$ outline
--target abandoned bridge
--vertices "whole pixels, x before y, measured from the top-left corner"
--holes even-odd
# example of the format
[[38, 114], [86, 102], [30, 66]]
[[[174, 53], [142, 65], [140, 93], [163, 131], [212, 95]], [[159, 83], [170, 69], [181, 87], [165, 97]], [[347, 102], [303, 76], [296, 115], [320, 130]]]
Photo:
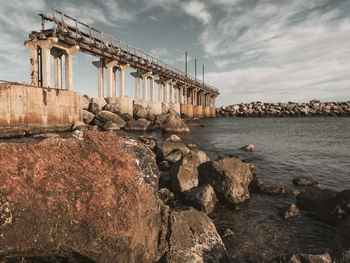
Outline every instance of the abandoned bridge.
[[[30, 50], [31, 84], [35, 86], [62, 89], [62, 59], [64, 55], [64, 63], [65, 89], [73, 92], [73, 57], [76, 52], [83, 52], [98, 58], [91, 64], [97, 68], [98, 90], [98, 97], [106, 97], [113, 100], [119, 104], [123, 113], [132, 113], [133, 103], [142, 104], [153, 108], [156, 113], [160, 115], [162, 102], [168, 103], [171, 108], [190, 117], [215, 117], [215, 100], [219, 93], [217, 89], [206, 83], [154, 57], [115, 38], [60, 11], [53, 9], [53, 15], [40, 14], [42, 21], [42, 28], [40, 32], [34, 31], [29, 34], [30, 40], [23, 42]], [[125, 71], [128, 67], [136, 70], [130, 74], [135, 80], [135, 86], [134, 99], [126, 95], [125, 82]], [[51, 56], [54, 56], [54, 87], [51, 87]], [[104, 82], [105, 70], [107, 74], [107, 94], [104, 94]], [[157, 95], [155, 91], [155, 82], [158, 86]], [[115, 87], [119, 76], [118, 87]], [[142, 79], [142, 89], [139, 85]]]

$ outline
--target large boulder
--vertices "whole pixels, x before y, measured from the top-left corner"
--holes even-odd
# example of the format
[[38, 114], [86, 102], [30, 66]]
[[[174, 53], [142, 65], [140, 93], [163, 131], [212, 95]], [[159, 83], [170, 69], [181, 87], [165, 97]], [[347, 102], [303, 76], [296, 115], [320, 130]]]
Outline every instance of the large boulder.
[[147, 119], [148, 115], [148, 113], [147, 109], [140, 104], [134, 104], [133, 115], [134, 119], [136, 119], [136, 120], [141, 118], [142, 119]]
[[126, 122], [119, 116], [118, 115], [108, 111], [99, 111], [95, 116], [94, 122], [100, 127], [103, 127], [107, 121], [114, 123], [120, 127], [118, 128], [122, 128], [125, 126]]
[[332, 263], [332, 260], [330, 256], [326, 251], [325, 253], [321, 254], [295, 254], [287, 256], [283, 256], [270, 261], [270, 263]]
[[146, 109], [147, 113], [147, 117], [146, 119], [152, 122], [156, 119], [157, 115], [153, 108], [148, 106]]
[[90, 103], [89, 110], [91, 112], [95, 114], [102, 110], [103, 107], [107, 104], [104, 98], [92, 98]]
[[203, 211], [208, 214], [214, 211], [216, 205], [218, 201], [214, 190], [211, 185], [206, 184], [208, 185], [204, 185], [193, 188], [190, 190], [183, 192], [181, 196], [182, 201], [185, 205], [189, 205], [201, 211]]
[[162, 113], [163, 114], [167, 114], [169, 110], [169, 104], [165, 102], [163, 102], [161, 107]]
[[94, 114], [86, 110], [82, 110], [83, 120], [84, 123], [86, 124], [90, 124], [94, 118], [95, 116]]
[[146, 131], [150, 125], [150, 121], [149, 123], [146, 119], [139, 118], [141, 119], [134, 120], [136, 119], [133, 119], [127, 122], [126, 127], [125, 125], [125, 130], [134, 131]]
[[208, 184], [212, 185], [216, 193], [224, 200], [229, 203], [233, 204], [237, 204], [241, 203], [250, 198], [248, 187], [253, 178], [251, 171], [249, 168], [249, 164], [242, 162], [239, 158], [232, 157], [232, 158], [213, 161], [208, 162], [204, 163], [198, 167], [199, 171], [200, 180], [201, 184]]
[[337, 224], [350, 215], [350, 190], [345, 190], [340, 192], [336, 192], [316, 187], [310, 187], [301, 192], [297, 197], [297, 206], [301, 209], [307, 211], [311, 215], [327, 223]]
[[161, 128], [163, 124], [163, 123], [172, 115], [168, 113], [166, 114], [161, 114], [157, 116], [154, 122], [154, 126], [157, 128]]
[[90, 99], [87, 95], [83, 95], [81, 101], [81, 106], [83, 110], [88, 110], [89, 108], [90, 103]]
[[169, 137], [169, 138], [163, 141], [158, 142], [157, 144], [156, 151], [157, 157], [159, 160], [163, 160], [170, 154], [174, 152], [179, 151], [182, 153], [182, 157], [190, 152], [190, 149], [181, 141], [175, 141], [170, 138], [172, 137]]
[[192, 150], [191, 148], [191, 153], [193, 156], [195, 160], [196, 164], [197, 168], [198, 167], [202, 164], [210, 161], [210, 159], [205, 152], [201, 151], [197, 148], [193, 148]]
[[[1, 216], [0, 223], [1, 247], [0, 258], [5, 257], [11, 262], [34, 262], [26, 258], [37, 258], [37, 262], [55, 262], [54, 257], [61, 260], [56, 262], [157, 262], [166, 248], [162, 246], [162, 251], [158, 251], [159, 244], [163, 244], [166, 236], [168, 213], [157, 197], [158, 183], [158, 173], [154, 155], [148, 147], [136, 141], [121, 140], [114, 132], [85, 132], [82, 140], [74, 139], [50, 138], [37, 143], [0, 143], [0, 172], [1, 187], [0, 210]], [[21, 261], [11, 261], [11, 257], [16, 258], [20, 257]]]
[[228, 263], [229, 261], [225, 247], [213, 223], [207, 215], [203, 212], [198, 211], [192, 208], [186, 210], [174, 211], [171, 212], [169, 221], [170, 227], [169, 250], [165, 256], [165, 263], [182, 263], [184, 262], [203, 263], [209, 262], [214, 263]]
[[176, 193], [180, 193], [189, 190], [194, 187], [198, 186], [199, 181], [198, 176], [198, 170], [196, 165], [196, 161], [192, 154], [190, 153], [184, 157], [179, 161], [174, 164], [170, 171], [170, 180], [172, 188]]
[[171, 115], [161, 124], [162, 131], [169, 133], [189, 133], [190, 131], [189, 127], [186, 124], [179, 116], [175, 115]]
[[121, 109], [119, 104], [117, 103], [109, 103], [111, 104], [106, 104], [103, 108], [103, 110], [113, 112], [111, 113], [119, 114], [121, 113]]

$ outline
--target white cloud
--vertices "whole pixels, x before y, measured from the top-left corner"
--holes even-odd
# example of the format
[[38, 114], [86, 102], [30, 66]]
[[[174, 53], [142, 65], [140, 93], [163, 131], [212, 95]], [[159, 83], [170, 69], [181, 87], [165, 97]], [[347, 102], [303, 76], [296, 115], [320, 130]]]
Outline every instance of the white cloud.
[[163, 56], [167, 54], [168, 54], [168, 50], [165, 48], [155, 48], [151, 50], [151, 53], [156, 56]]
[[196, 18], [204, 24], [206, 24], [210, 23], [212, 18], [211, 17], [210, 13], [207, 10], [205, 6], [202, 2], [194, 1], [189, 1], [191, 2], [183, 3], [182, 6], [183, 10], [189, 15], [194, 17]]

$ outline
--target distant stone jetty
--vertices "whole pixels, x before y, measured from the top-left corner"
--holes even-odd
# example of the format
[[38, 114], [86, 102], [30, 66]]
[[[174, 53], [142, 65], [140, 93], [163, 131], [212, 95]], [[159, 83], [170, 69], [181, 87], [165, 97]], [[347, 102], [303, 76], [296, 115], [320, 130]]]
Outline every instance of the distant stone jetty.
[[320, 116], [341, 117], [345, 117], [350, 116], [350, 101], [342, 102], [322, 102], [319, 100], [313, 100], [308, 103], [297, 103], [293, 102], [283, 103], [264, 103], [259, 101], [250, 103], [244, 103], [227, 106], [223, 106], [216, 109], [217, 116], [222, 117], [313, 117]]

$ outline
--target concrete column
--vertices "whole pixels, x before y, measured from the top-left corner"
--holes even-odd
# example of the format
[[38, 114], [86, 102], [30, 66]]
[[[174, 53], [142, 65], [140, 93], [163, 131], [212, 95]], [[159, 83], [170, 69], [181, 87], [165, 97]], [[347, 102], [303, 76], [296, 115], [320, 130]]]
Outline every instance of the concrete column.
[[164, 81], [164, 86], [163, 97], [163, 101], [166, 103], [168, 103], [168, 89], [170, 82], [166, 81], [165, 83]]
[[135, 77], [135, 99], [141, 98], [140, 97], [140, 77]]
[[72, 91], [73, 89], [73, 55], [79, 50], [79, 46], [73, 46], [73, 47], [66, 49], [65, 60], [65, 81], [66, 85], [65, 86], [67, 90]]
[[54, 63], [55, 81], [55, 89], [62, 89], [62, 54], [55, 54], [54, 59]]
[[169, 103], [172, 103], [173, 101], [173, 84], [171, 81], [169, 84]]
[[150, 101], [154, 101], [154, 78], [152, 77], [149, 79], [151, 80], [150, 83]]
[[183, 100], [184, 102], [183, 98], [184, 92], [184, 88], [181, 86], [179, 90], [179, 96], [180, 100], [179, 103], [184, 104], [184, 103]]
[[99, 98], [103, 98], [104, 96], [104, 64], [102, 59], [99, 61], [93, 61], [92, 63], [96, 68], [97, 66], [98, 72], [98, 96]]
[[124, 75], [126, 69], [131, 65], [127, 64], [125, 65], [121, 65], [118, 67], [119, 73], [119, 97], [122, 98], [125, 96], [125, 78], [124, 80], [125, 75], [125, 73]]
[[51, 57], [51, 52], [50, 52], [52, 45], [44, 42], [44, 43], [40, 45], [41, 49], [42, 67], [42, 83], [43, 87], [50, 87], [51, 85], [51, 65], [50, 61]]
[[147, 98], [147, 85], [148, 77], [147, 75], [143, 75], [142, 77], [143, 81], [143, 86], [142, 97], [145, 101]]
[[116, 73], [117, 69], [115, 68], [113, 68], [112, 77], [112, 97], [115, 98], [116, 96]]
[[174, 103], [178, 103], [178, 88], [176, 87], [174, 87], [174, 94], [175, 92], [174, 97]]
[[158, 85], [158, 101], [161, 102], [162, 98], [161, 99], [162, 89], [162, 83], [159, 82]]
[[110, 61], [106, 63], [107, 73], [107, 97], [115, 97], [116, 94], [115, 89], [115, 75], [114, 68], [118, 66], [118, 65], [117, 61]]
[[35, 86], [38, 86], [38, 51], [37, 53], [38, 48], [38, 44], [35, 40], [35, 42], [29, 41], [31, 42], [25, 42], [24, 44], [30, 51], [30, 74], [31, 84]]

